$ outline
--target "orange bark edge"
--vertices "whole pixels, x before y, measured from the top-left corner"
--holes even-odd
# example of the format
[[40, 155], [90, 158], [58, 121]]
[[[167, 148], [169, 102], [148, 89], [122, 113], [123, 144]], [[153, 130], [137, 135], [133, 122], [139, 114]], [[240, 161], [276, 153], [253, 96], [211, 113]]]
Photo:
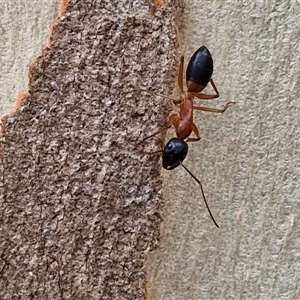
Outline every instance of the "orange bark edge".
[[160, 6], [161, 5], [163, 5], [161, 4], [165, 1], [161, 0], [153, 0], [154, 5], [156, 8]]
[[[29, 80], [29, 84], [27, 85], [30, 85], [31, 71], [32, 69], [40, 59], [44, 56], [45, 52], [46, 51], [51, 47], [52, 41], [52, 33], [55, 26], [59, 18], [60, 18], [64, 15], [69, 4], [70, 0], [61, 0], [58, 16], [55, 21], [53, 25], [51, 25], [51, 27], [50, 34], [48, 38], [47, 45], [42, 49], [41, 53], [36, 59], [29, 67], [28, 71], [27, 76]], [[2, 122], [3, 122], [11, 115], [17, 110], [21, 107], [22, 104], [24, 99], [28, 96], [28, 92], [23, 92], [18, 95], [13, 108], [10, 112], [6, 114], [1, 117]], [[4, 136], [4, 130], [0, 128], [0, 136]]]

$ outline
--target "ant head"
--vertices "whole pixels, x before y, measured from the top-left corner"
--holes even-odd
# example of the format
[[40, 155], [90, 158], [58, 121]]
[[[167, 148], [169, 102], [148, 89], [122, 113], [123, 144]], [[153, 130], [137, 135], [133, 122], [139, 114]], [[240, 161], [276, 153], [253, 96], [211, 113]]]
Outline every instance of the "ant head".
[[163, 168], [168, 169], [166, 170], [171, 170], [175, 168], [180, 165], [180, 164], [185, 158], [188, 152], [188, 146], [186, 142], [181, 140], [177, 138], [172, 138], [166, 145], [163, 151], [163, 157], [162, 155], [163, 164]]
[[186, 142], [181, 140], [177, 138], [172, 138], [166, 145], [163, 151], [162, 159], [163, 161], [163, 167], [168, 170], [171, 170], [175, 168], [180, 165], [190, 174], [195, 181], [199, 184], [204, 201], [207, 209], [216, 227], [220, 228], [219, 227], [214, 218], [211, 212], [204, 194], [203, 188], [201, 183], [189, 169], [182, 164], [182, 163], [186, 156], [188, 152], [188, 146]]

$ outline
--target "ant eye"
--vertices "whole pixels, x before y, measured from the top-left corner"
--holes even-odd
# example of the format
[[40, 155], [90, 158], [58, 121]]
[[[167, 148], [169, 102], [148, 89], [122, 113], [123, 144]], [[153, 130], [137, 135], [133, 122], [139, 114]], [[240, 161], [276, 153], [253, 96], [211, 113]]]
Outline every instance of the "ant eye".
[[166, 148], [168, 150], [172, 150], [174, 148], [174, 144], [173, 143], [169, 143]]

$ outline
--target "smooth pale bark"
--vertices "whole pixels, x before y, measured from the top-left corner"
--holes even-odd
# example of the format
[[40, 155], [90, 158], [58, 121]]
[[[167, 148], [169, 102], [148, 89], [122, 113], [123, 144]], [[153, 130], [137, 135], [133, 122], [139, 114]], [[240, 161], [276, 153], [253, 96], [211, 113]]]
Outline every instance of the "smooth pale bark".
[[300, 249], [299, 208], [300, 178], [300, 89], [300, 57], [299, 52], [300, 8], [299, 1], [199, 1], [187, 0], [185, 18], [187, 29], [183, 32], [186, 61], [202, 44], [209, 48], [214, 59], [214, 80], [220, 93], [219, 100], [198, 102], [221, 108], [228, 100], [236, 100], [236, 105], [230, 107], [223, 115], [195, 112], [195, 122], [200, 129], [201, 141], [190, 145], [185, 163], [202, 181], [211, 210], [219, 223], [220, 229], [215, 228], [206, 210], [197, 183], [182, 169], [165, 172], [165, 195], [166, 199], [165, 218], [162, 229], [162, 240], [160, 249], [152, 254], [150, 266], [151, 300], [248, 299], [299, 299]]
[[27, 74], [29, 66], [41, 52], [41, 49], [46, 46], [51, 26], [58, 15], [59, 5], [59, 0], [35, 0], [31, 1], [21, 0], [16, 1], [0, 0], [0, 43], [1, 47], [0, 82], [0, 110], [1, 114], [11, 111], [19, 93], [27, 92]]

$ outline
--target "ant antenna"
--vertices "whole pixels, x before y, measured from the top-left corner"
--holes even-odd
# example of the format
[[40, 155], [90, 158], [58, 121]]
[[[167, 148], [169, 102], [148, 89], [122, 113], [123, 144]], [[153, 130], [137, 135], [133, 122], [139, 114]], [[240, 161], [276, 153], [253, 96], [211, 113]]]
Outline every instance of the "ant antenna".
[[212, 220], [217, 228], [219, 228], [219, 226], [215, 220], [208, 205], [206, 198], [204, 194], [204, 191], [201, 183], [190, 170], [179, 161], [179, 162], [181, 165], [192, 177], [200, 186], [202, 195], [204, 200], [204, 202], [209, 213]]
[[163, 150], [159, 150], [151, 152], [144, 151], [138, 150], [137, 149], [137, 153], [144, 155], [155, 155], [161, 153], [163, 153]]

